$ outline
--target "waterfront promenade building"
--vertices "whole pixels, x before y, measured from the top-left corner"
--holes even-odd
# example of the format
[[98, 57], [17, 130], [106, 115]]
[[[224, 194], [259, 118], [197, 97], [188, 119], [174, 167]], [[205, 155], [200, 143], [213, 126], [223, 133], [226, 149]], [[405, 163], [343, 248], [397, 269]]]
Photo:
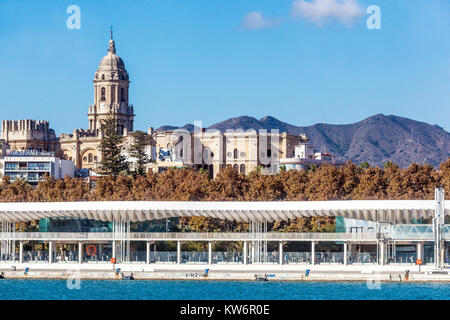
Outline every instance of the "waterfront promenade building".
[[[136, 264], [145, 268], [152, 265], [174, 266], [175, 270], [191, 265], [212, 267], [217, 264], [226, 269], [232, 266], [236, 270], [250, 266], [267, 266], [267, 270], [288, 267], [292, 268], [325, 265], [345, 268], [350, 265], [389, 266], [413, 266], [418, 263], [433, 268], [442, 268], [449, 264], [450, 225], [446, 225], [444, 219], [450, 212], [450, 206], [443, 201], [444, 189], [436, 189], [435, 200], [306, 201], [262, 202], [188, 202], [140, 201], [56, 203], [0, 203], [1, 234], [1, 262], [7, 265], [47, 268], [51, 265], [75, 264], [89, 268], [100, 262], [106, 268]], [[130, 226], [134, 223], [185, 216], [199, 216], [249, 222], [249, 232], [202, 233], [180, 232], [133, 232]], [[313, 216], [339, 216], [351, 219], [373, 221], [375, 228], [360, 232], [299, 233], [285, 232], [271, 232], [267, 227], [271, 222]], [[65, 230], [49, 232], [16, 232], [14, 224], [43, 218], [75, 219], [89, 219], [110, 223], [110, 228], [77, 232]], [[241, 248], [226, 252], [213, 250], [215, 242], [231, 242], [242, 243]], [[196, 241], [204, 243], [207, 248], [204, 252], [183, 251], [183, 242]], [[157, 251], [154, 243], [172, 241], [176, 243], [176, 251]], [[419, 219], [432, 220], [432, 224], [411, 224]], [[324, 250], [324, 243], [333, 244]], [[403, 250], [407, 247], [415, 250]]]

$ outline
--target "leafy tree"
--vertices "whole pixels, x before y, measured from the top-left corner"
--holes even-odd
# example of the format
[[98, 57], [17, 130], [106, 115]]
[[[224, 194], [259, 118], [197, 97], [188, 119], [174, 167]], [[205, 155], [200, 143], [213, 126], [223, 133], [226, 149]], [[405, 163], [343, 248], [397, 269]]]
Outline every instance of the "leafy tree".
[[19, 179], [11, 183], [9, 177], [5, 176], [3, 179], [3, 183], [1, 191], [1, 196], [3, 201], [8, 202], [25, 202], [30, 201], [33, 190], [26, 180]]
[[353, 162], [348, 161], [344, 167], [340, 169], [342, 176], [343, 179], [342, 184], [342, 191], [341, 189], [342, 194], [342, 198], [347, 199], [351, 199], [354, 189], [360, 184], [360, 180], [359, 171], [355, 164], [351, 163]]
[[177, 170], [169, 170], [158, 175], [156, 184], [155, 185], [155, 195], [157, 200], [171, 200], [188, 201], [203, 200], [208, 197], [210, 183], [208, 175], [206, 172], [198, 172], [191, 169], [184, 168]]
[[212, 200], [222, 201], [231, 200], [235, 200], [239, 201], [244, 199], [246, 191], [248, 188], [248, 183], [246, 175], [239, 175], [234, 168], [230, 164], [227, 167], [218, 173], [215, 179], [211, 181], [211, 188], [209, 194], [209, 199]]
[[305, 191], [306, 195], [309, 200], [331, 200], [342, 199], [345, 194], [343, 191], [344, 177], [342, 170], [330, 164], [326, 164], [319, 167], [314, 171], [308, 173], [309, 177], [309, 182], [306, 187]]
[[112, 175], [115, 177], [126, 170], [128, 166], [127, 165], [125, 157], [123, 154], [123, 137], [118, 132], [116, 124], [116, 120], [113, 114], [110, 114], [101, 124], [102, 140], [99, 146], [100, 151], [102, 155], [102, 160], [100, 163], [99, 170], [100, 174], [107, 175]]
[[145, 176], [145, 164], [151, 163], [151, 159], [147, 152], [147, 148], [150, 144], [150, 137], [147, 133], [140, 131], [136, 131], [130, 134], [133, 140], [130, 146], [128, 151], [130, 156], [136, 159], [134, 171], [135, 176]]
[[446, 197], [444, 198], [449, 199], [450, 197], [450, 157], [448, 157], [447, 161], [443, 163], [440, 165], [441, 185], [445, 189]]
[[303, 201], [308, 199], [305, 194], [305, 190], [308, 183], [309, 175], [307, 171], [303, 170], [291, 170], [287, 172], [280, 172], [280, 178], [283, 185], [283, 190], [285, 194], [285, 200], [296, 201]]
[[149, 170], [146, 176], [138, 176], [133, 182], [132, 187], [132, 191], [134, 199], [139, 200], [151, 201], [156, 199], [155, 189], [157, 182], [157, 175], [151, 170]]
[[393, 162], [392, 161], [388, 161], [383, 164], [383, 168], [386, 169], [393, 166]]
[[351, 199], [360, 200], [379, 200], [386, 199], [388, 182], [386, 178], [385, 171], [377, 167], [373, 167], [366, 170], [362, 170], [359, 176], [359, 182], [355, 189], [352, 191]]
[[366, 161], [365, 161], [361, 163], [360, 168], [364, 169], [368, 169], [370, 166], [370, 164]]
[[245, 193], [245, 200], [269, 201], [278, 200], [285, 198], [282, 181], [280, 175], [264, 175], [257, 171], [252, 171], [247, 178], [248, 182], [248, 188]]

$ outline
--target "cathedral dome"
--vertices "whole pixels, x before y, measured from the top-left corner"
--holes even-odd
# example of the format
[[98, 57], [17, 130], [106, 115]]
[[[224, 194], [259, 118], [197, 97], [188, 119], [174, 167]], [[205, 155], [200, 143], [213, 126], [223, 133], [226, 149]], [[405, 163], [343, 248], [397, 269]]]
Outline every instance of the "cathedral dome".
[[123, 60], [118, 56], [114, 54], [108, 53], [101, 61], [99, 65], [98, 69], [102, 71], [112, 71], [125, 70], [125, 68]]
[[125, 66], [123, 61], [117, 54], [116, 56], [115, 44], [113, 39], [109, 40], [108, 53], [105, 57], [103, 57], [99, 65], [99, 70], [109, 71], [120, 70], [125, 70]]
[[95, 77], [96, 79], [100, 79], [100, 78], [109, 80], [112, 79], [124, 80], [128, 80], [128, 75], [123, 60], [116, 54], [115, 43], [112, 37], [109, 42], [107, 55], [103, 57], [99, 64]]

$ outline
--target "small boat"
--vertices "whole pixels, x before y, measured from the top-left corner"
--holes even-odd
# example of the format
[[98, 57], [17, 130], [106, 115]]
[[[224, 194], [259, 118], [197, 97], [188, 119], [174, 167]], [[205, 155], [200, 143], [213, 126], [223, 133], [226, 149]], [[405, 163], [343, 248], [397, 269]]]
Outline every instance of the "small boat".
[[5, 279], [5, 278], [3, 271], [0, 275], [0, 279]]

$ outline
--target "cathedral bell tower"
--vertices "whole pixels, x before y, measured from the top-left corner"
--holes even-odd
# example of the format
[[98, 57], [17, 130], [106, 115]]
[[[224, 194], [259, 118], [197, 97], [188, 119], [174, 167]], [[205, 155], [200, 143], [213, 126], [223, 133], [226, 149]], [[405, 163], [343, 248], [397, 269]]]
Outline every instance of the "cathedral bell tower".
[[125, 131], [133, 131], [134, 115], [133, 105], [129, 105], [129, 76], [123, 61], [116, 53], [116, 49], [111, 30], [111, 38], [109, 42], [107, 55], [101, 60], [94, 77], [94, 104], [90, 105], [88, 114], [89, 124], [89, 129], [98, 133], [100, 130], [102, 120], [108, 117], [111, 112], [115, 116], [117, 127], [119, 134], [124, 135]]

